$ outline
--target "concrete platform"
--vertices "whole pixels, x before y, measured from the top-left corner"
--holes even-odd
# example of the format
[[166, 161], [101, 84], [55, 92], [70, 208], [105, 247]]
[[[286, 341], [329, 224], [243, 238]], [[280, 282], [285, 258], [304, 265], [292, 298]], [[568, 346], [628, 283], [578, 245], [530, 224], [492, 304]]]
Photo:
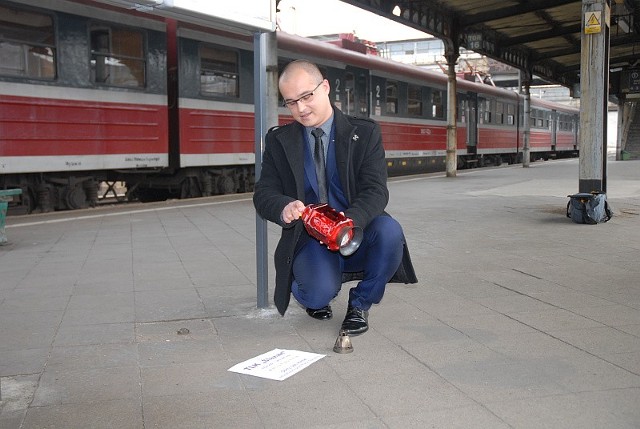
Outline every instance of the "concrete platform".
[[[294, 302], [284, 318], [273, 309], [256, 309], [255, 215], [249, 195], [172, 202], [7, 218], [11, 242], [0, 248], [0, 424], [1, 428], [421, 428], [640, 428], [640, 163], [632, 161], [609, 162], [608, 195], [615, 217], [605, 225], [577, 225], [564, 216], [568, 195], [578, 191], [578, 160], [533, 163], [528, 169], [516, 166], [460, 172], [457, 178], [444, 178], [442, 174], [391, 180], [389, 211], [403, 224], [420, 281], [417, 285], [389, 285], [383, 301], [370, 312], [370, 332], [352, 339], [354, 353], [341, 355], [331, 351], [345, 310], [348, 284], [333, 304], [336, 317], [324, 322], [313, 320]], [[283, 382], [228, 372], [231, 366], [276, 348], [322, 353], [327, 356]], [[279, 230], [269, 226], [269, 250], [273, 253]]]

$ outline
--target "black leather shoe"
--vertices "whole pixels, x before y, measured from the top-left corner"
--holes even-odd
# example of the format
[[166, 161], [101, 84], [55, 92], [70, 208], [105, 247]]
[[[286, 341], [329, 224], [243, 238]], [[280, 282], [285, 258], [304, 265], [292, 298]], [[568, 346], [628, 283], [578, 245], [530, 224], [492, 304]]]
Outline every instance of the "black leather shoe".
[[332, 310], [330, 305], [328, 305], [324, 307], [319, 309], [315, 309], [307, 308], [306, 311], [308, 315], [316, 319], [321, 320], [328, 320], [332, 318]]
[[341, 327], [341, 330], [345, 332], [351, 336], [356, 336], [362, 334], [368, 330], [368, 311], [353, 307], [349, 305], [346, 315]]

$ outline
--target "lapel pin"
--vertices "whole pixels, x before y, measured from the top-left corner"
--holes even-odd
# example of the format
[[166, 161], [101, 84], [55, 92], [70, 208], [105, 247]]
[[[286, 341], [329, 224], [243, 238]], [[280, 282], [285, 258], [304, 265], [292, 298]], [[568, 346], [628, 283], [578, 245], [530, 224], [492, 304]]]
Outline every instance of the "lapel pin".
[[352, 138], [353, 141], [357, 141], [359, 140], [359, 136], [358, 135], [354, 135]]

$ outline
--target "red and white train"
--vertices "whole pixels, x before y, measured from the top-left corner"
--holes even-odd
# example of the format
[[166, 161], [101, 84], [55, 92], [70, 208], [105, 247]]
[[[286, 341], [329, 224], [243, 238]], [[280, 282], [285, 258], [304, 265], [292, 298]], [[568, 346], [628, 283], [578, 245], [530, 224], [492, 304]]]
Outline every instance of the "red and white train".
[[[145, 201], [172, 197], [183, 198], [252, 191], [254, 180], [253, 40], [135, 11], [115, 8], [87, 0], [49, 0], [44, 4], [38, 0], [0, 1], [0, 188], [23, 188], [21, 207], [25, 212], [83, 208], [97, 204], [99, 183], [125, 182], [129, 197]], [[347, 114], [372, 117], [381, 124], [390, 175], [412, 174], [444, 170], [446, 150], [446, 76], [313, 40], [278, 32], [278, 54], [281, 65], [295, 58], [307, 58], [319, 63], [331, 84], [333, 102]], [[514, 92], [460, 79], [458, 85], [457, 151], [459, 168], [484, 164], [521, 161], [523, 97]], [[532, 159], [577, 155], [579, 111], [569, 107], [532, 99], [530, 148]], [[280, 122], [291, 120], [286, 109], [281, 108]]]

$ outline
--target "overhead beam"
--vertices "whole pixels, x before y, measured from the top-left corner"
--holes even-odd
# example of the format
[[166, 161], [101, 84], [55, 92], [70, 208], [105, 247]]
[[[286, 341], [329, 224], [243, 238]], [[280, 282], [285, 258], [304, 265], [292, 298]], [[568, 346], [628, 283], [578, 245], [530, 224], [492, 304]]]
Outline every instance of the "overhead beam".
[[500, 19], [509, 18], [538, 11], [543, 9], [561, 6], [566, 4], [575, 3], [576, 0], [544, 0], [542, 1], [530, 1], [513, 6], [502, 8], [497, 11], [493, 10], [463, 17], [460, 20], [460, 24], [466, 27], [481, 24]]
[[578, 23], [573, 25], [556, 28], [552, 30], [547, 30], [516, 37], [505, 39], [501, 42], [501, 46], [505, 47], [505, 48], [517, 45], [535, 42], [554, 37], [559, 37], [580, 32], [582, 26]]
[[[445, 44], [455, 42], [463, 47], [520, 69], [527, 67], [536, 69], [536, 74], [546, 81], [558, 83], [573, 88], [580, 81], [579, 64], [573, 64], [573, 60], [565, 58], [581, 51], [580, 26], [582, 0], [519, 0], [510, 2], [512, 6], [500, 7], [491, 7], [481, 12], [462, 12], [466, 10], [477, 10], [462, 4], [459, 9], [449, 6], [460, 2], [444, 0], [341, 0], [347, 3], [440, 38]], [[626, 3], [633, 18], [633, 31], [627, 34], [616, 34], [611, 36], [611, 48], [623, 45], [631, 47], [640, 43], [640, 8], [635, 0]], [[548, 30], [521, 35], [510, 27], [502, 28], [496, 23], [510, 20], [515, 27], [525, 20], [531, 21], [533, 14], [540, 19], [540, 25], [546, 26]], [[626, 50], [612, 51], [610, 58], [612, 63], [620, 64], [624, 61], [635, 64], [630, 47], [628, 55]], [[546, 50], [532, 47], [545, 44], [539, 42], [561, 37], [566, 40], [558, 40], [557, 46]], [[401, 16], [395, 16], [392, 12], [397, 5], [402, 11]], [[618, 3], [623, 0], [609, 0]], [[514, 32], [519, 35], [510, 38]], [[553, 40], [546, 45], [553, 46]], [[563, 16], [557, 15], [562, 10]]]

